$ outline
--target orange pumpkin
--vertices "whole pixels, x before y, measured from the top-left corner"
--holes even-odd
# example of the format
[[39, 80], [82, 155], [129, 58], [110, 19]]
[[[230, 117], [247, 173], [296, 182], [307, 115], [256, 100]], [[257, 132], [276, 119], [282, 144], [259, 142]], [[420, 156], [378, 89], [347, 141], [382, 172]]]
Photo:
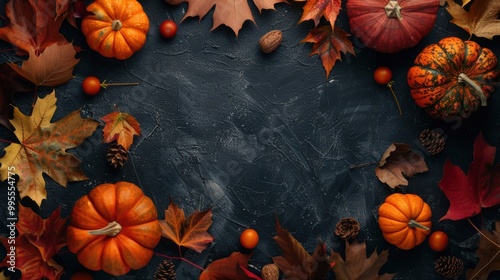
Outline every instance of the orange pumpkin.
[[378, 220], [380, 228], [386, 241], [401, 249], [408, 250], [422, 243], [430, 232], [432, 224], [430, 219], [431, 217], [431, 210], [428, 204], [423, 201], [418, 195], [412, 194], [405, 194], [395, 193], [388, 196], [383, 204], [379, 207], [378, 212], [379, 218]]
[[92, 189], [89, 193], [78, 200], [73, 207], [70, 216], [70, 224], [67, 228], [66, 235], [66, 240], [69, 250], [77, 255], [79, 262], [88, 269], [95, 270], [103, 270], [108, 273], [116, 276], [125, 274], [132, 269], [138, 269], [147, 265], [153, 254], [153, 248], [159, 243], [161, 236], [161, 230], [158, 220], [156, 208], [151, 199], [145, 195], [140, 188], [130, 182], [119, 182], [115, 184], [102, 184]]
[[106, 57], [114, 57], [121, 60], [129, 58], [135, 52], [142, 48], [145, 43], [147, 33], [149, 29], [149, 20], [140, 3], [135, 0], [97, 0], [87, 7], [87, 11], [91, 13], [82, 20], [81, 29], [87, 40], [90, 47]]

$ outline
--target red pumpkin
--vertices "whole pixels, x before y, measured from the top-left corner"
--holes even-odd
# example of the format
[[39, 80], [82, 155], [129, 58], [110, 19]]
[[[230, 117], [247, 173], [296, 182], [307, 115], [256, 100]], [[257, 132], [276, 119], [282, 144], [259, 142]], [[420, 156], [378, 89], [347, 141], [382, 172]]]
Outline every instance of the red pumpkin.
[[447, 120], [458, 118], [464, 119], [481, 106], [486, 106], [488, 97], [495, 91], [500, 75], [495, 54], [491, 50], [484, 48], [472, 41], [464, 41], [455, 37], [448, 37], [441, 40], [436, 44], [432, 44], [423, 49], [416, 58], [414, 64], [408, 71], [407, 80], [411, 90], [411, 95], [416, 104], [425, 109], [432, 117]]
[[161, 230], [157, 215], [157, 211], [151, 199], [144, 195], [140, 188], [130, 182], [119, 182], [115, 184], [102, 184], [96, 187], [76, 202], [70, 214], [70, 224], [67, 228], [66, 235], [66, 241], [69, 250], [77, 255], [79, 262], [88, 269], [95, 270], [103, 270], [108, 273], [116, 276], [125, 274], [132, 269], [138, 269], [144, 267], [149, 261], [153, 254], [153, 248], [159, 243], [161, 236]]
[[439, 0], [349, 0], [346, 5], [351, 31], [353, 35], [360, 39], [363, 44], [380, 52], [389, 53], [393, 53], [416, 45], [433, 28], [439, 6]]

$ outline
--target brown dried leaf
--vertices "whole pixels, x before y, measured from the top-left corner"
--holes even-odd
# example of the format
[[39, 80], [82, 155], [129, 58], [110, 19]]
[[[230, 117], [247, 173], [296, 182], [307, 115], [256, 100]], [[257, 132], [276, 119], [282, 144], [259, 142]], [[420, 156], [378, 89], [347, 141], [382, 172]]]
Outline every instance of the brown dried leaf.
[[471, 279], [486, 280], [491, 272], [500, 270], [500, 221], [495, 221], [495, 230], [491, 232], [485, 229], [481, 231], [484, 235], [482, 235], [479, 244], [479, 249], [477, 250], [477, 254], [479, 258], [479, 262], [474, 269], [467, 270], [466, 275], [466, 279]]
[[469, 11], [467, 11], [460, 5], [451, 0], [447, 0], [448, 7], [446, 8], [453, 18], [451, 22], [462, 28], [472, 36], [473, 34], [477, 36], [492, 39], [493, 36], [500, 35], [500, 22], [497, 17], [500, 12], [500, 1], [482, 0], [474, 0], [470, 7]]
[[335, 264], [333, 257], [333, 255], [327, 256], [326, 244], [324, 242], [320, 242], [312, 255], [309, 254], [303, 247], [288, 231], [281, 228], [278, 220], [277, 219], [276, 224], [277, 235], [273, 237], [276, 242], [282, 251], [282, 256], [273, 257], [274, 262], [285, 275], [286, 279], [309, 280], [318, 280], [325, 279], [329, 269], [331, 269]]
[[73, 69], [80, 60], [75, 58], [76, 52], [71, 42], [63, 45], [53, 44], [47, 47], [44, 52], [37, 56], [36, 57], [34, 49], [30, 49], [28, 60], [24, 61], [21, 67], [14, 63], [9, 64], [15, 71], [30, 81], [39, 86], [47, 86], [54, 87], [65, 83], [73, 78]]
[[370, 280], [374, 279], [379, 280], [388, 280], [393, 278], [395, 274], [387, 274], [379, 275], [378, 272], [382, 266], [386, 263], [389, 255], [388, 250], [384, 250], [379, 256], [375, 250], [368, 259], [366, 256], [366, 243], [359, 243], [357, 240], [350, 243], [346, 240], [345, 258], [346, 256], [345, 262], [338, 253], [333, 253], [333, 258], [336, 264], [333, 268], [336, 280]]
[[407, 186], [408, 182], [405, 177], [409, 178], [413, 177], [416, 173], [420, 173], [428, 171], [428, 168], [423, 157], [413, 152], [410, 145], [399, 143], [392, 143], [384, 153], [375, 171], [376, 175], [381, 182], [387, 184], [392, 188], [400, 186]]

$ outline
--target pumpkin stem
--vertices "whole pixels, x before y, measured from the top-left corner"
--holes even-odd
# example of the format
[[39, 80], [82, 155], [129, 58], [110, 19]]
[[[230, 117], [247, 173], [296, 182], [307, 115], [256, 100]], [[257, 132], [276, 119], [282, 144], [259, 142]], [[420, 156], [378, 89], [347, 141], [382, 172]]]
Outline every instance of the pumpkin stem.
[[392, 85], [393, 87], [394, 81], [389, 81], [391, 82], [387, 83], [387, 86], [390, 90], [394, 98], [398, 108], [399, 112], [401, 116], [403, 115], [402, 112], [400, 105], [394, 91]]
[[465, 73], [460, 73], [458, 77], [458, 82], [461, 83], [465, 82], [466, 83], [474, 89], [481, 101], [481, 106], [487, 106], [487, 99], [482, 90], [480, 86], [466, 75]]
[[397, 0], [390, 0], [386, 6], [384, 8], [385, 12], [387, 17], [392, 18], [397, 18], [402, 21], [401, 8], [399, 5]]
[[114, 31], [118, 31], [122, 28], [122, 24], [120, 20], [113, 20], [112, 24], [111, 27], [112, 25], [112, 30]]
[[428, 231], [431, 229], [419, 223], [412, 219], [408, 222], [408, 226], [412, 228], [420, 228], [425, 230]]
[[116, 236], [122, 229], [121, 225], [118, 222], [114, 221], [112, 222], [111, 222], [105, 227], [97, 230], [93, 230], [88, 232], [89, 234], [98, 235]]

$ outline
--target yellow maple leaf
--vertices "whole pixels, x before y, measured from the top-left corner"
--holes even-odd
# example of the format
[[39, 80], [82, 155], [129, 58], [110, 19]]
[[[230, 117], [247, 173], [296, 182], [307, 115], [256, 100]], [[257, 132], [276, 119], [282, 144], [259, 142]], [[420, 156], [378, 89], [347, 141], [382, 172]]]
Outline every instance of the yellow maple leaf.
[[75, 148], [94, 132], [98, 125], [98, 121], [81, 118], [79, 110], [73, 112], [54, 123], [50, 122], [56, 110], [56, 102], [55, 91], [43, 98], [38, 98], [34, 106], [31, 115], [24, 115], [18, 108], [14, 107], [13, 119], [9, 120], [15, 130], [14, 133], [20, 143], [12, 143], [5, 148], [5, 154], [0, 160], [0, 179], [4, 180], [14, 173], [19, 176], [17, 187], [21, 198], [28, 196], [39, 205], [47, 195], [43, 173], [47, 174], [60, 185], [65, 186], [71, 181], [78, 181], [88, 179], [79, 167], [80, 161], [75, 155], [66, 152], [67, 149]]

